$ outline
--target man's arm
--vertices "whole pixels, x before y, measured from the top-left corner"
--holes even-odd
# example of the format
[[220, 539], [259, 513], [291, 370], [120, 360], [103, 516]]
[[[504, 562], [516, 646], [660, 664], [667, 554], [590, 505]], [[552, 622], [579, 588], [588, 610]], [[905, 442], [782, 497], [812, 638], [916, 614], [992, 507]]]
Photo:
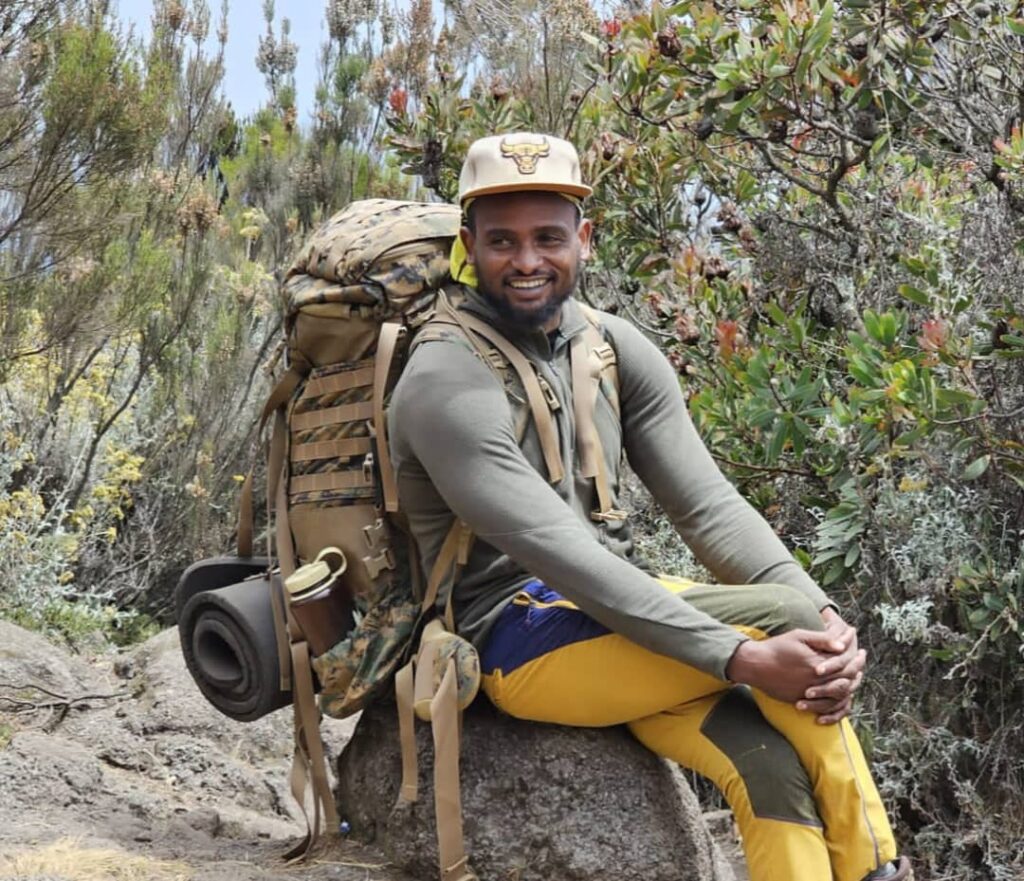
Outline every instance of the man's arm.
[[776, 582], [801, 590], [822, 614], [824, 632], [798, 631], [756, 644], [743, 644], [727, 667], [731, 679], [761, 688], [776, 697], [797, 702], [799, 708], [817, 713], [822, 724], [837, 721], [849, 712], [853, 694], [862, 680], [866, 654], [857, 647], [856, 631], [842, 620], [831, 601], [795, 560], [762, 517], [746, 502], [726, 479], [706, 449], [689, 416], [675, 372], [655, 346], [629, 323], [609, 316], [608, 321], [620, 363], [622, 414], [626, 450], [631, 464], [701, 562], [723, 583]]
[[420, 345], [396, 390], [392, 406], [395, 416], [392, 443], [399, 469], [410, 456], [419, 462], [450, 509], [470, 526], [478, 537], [514, 559], [529, 572], [566, 596], [594, 619], [643, 646], [725, 679], [725, 667], [744, 636], [666, 591], [649, 576], [605, 548], [525, 458], [517, 443], [507, 396], [486, 366], [460, 344], [441, 341]]
[[722, 474], [703, 443], [689, 415], [676, 374], [659, 350], [629, 323], [611, 316], [606, 319], [620, 363], [622, 420], [626, 452], [632, 466], [696, 556], [722, 584], [782, 583], [802, 591], [820, 610], [831, 604], [827, 596], [797, 563], [764, 519], [749, 505]]

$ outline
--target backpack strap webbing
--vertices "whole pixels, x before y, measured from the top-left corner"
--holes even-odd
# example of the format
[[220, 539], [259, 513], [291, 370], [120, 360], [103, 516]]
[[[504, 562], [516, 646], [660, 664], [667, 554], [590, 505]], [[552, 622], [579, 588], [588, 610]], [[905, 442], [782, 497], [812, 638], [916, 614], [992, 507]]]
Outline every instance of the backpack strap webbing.
[[[439, 685], [430, 698], [430, 717], [435, 751], [434, 762], [434, 796], [441, 881], [478, 881], [469, 865], [464, 843], [459, 768], [461, 716], [458, 700], [455, 662], [449, 659]], [[415, 706], [433, 676], [433, 657], [421, 641], [417, 655], [396, 674], [395, 684], [399, 721], [402, 762], [402, 779], [399, 796], [400, 802], [411, 803], [418, 799], [418, 765], [415, 735]], [[466, 522], [456, 519], [449, 530], [432, 567], [421, 607], [422, 615], [433, 614], [442, 583], [467, 562], [473, 535]], [[423, 638], [439, 628], [454, 633], [452, 601], [454, 591], [450, 590], [442, 620], [435, 619], [425, 627]]]
[[397, 484], [388, 446], [385, 404], [387, 385], [398, 344], [406, 333], [406, 328], [398, 322], [386, 322], [381, 326], [374, 365], [373, 384], [373, 423], [376, 436], [377, 454], [377, 461], [386, 511], [394, 513], [399, 510]]
[[431, 724], [435, 751], [434, 760], [434, 777], [435, 805], [441, 881], [477, 881], [477, 877], [469, 866], [464, 842], [459, 765], [461, 733], [461, 719], [458, 705], [455, 661], [449, 658], [440, 684], [430, 703]]
[[438, 296], [439, 312], [432, 320], [457, 326], [470, 341], [476, 334], [496, 349], [516, 371], [524, 388], [537, 431], [548, 474], [549, 482], [558, 483], [564, 479], [565, 473], [561, 458], [557, 429], [551, 414], [551, 405], [533, 366], [520, 350], [489, 324], [465, 311], [454, 308], [442, 291]]
[[[278, 647], [282, 690], [291, 687], [294, 716], [294, 751], [290, 779], [291, 791], [305, 819], [307, 829], [305, 837], [283, 857], [292, 862], [304, 858], [320, 838], [322, 818], [329, 835], [338, 835], [340, 823], [327, 771], [325, 753], [319, 725], [320, 715], [316, 702], [311, 670], [311, 654], [308, 643], [291, 613], [285, 594], [284, 580], [296, 570], [296, 556], [287, 509], [287, 425], [285, 413], [288, 401], [297, 386], [297, 381], [286, 396], [279, 399], [273, 411], [264, 408], [264, 418], [273, 412], [274, 422], [268, 461], [268, 508], [273, 498], [275, 537], [280, 574], [271, 578], [271, 597]], [[306, 809], [305, 793], [312, 782], [313, 810], [312, 821]]]
[[570, 360], [577, 443], [580, 453], [581, 475], [594, 480], [599, 507], [590, 514], [595, 521], [623, 520], [626, 512], [614, 508], [603, 447], [594, 417], [597, 398], [600, 393], [602, 376], [607, 372], [614, 371], [609, 384], [617, 391], [613, 406], [618, 409], [616, 358], [614, 350], [605, 340], [597, 324], [596, 316], [590, 309], [584, 309], [587, 324], [583, 332], [575, 336], [570, 343]]
[[621, 415], [619, 392], [620, 383], [617, 365], [617, 356], [615, 350], [607, 340], [603, 328], [599, 311], [580, 301], [578, 305], [589, 325], [584, 331], [591, 341], [591, 348], [602, 362], [601, 378], [602, 376], [601, 389], [617, 416]]
[[[265, 427], [271, 416], [286, 405], [305, 376], [309, 369], [299, 364], [294, 364], [282, 376], [275, 385], [267, 399], [261, 412], [257, 430], [257, 438], [262, 437]], [[252, 557], [254, 532], [253, 487], [255, 464], [250, 469], [244, 481], [240, 497], [237, 531], [237, 549], [239, 558]]]

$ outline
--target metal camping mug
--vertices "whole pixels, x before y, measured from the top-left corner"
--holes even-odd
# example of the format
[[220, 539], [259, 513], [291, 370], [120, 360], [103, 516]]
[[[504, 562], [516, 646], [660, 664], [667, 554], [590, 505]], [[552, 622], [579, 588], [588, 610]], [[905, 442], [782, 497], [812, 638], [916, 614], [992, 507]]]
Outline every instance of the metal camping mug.
[[318, 656], [326, 652], [343, 639], [352, 626], [351, 603], [338, 579], [348, 567], [345, 555], [338, 547], [329, 547], [320, 551], [315, 560], [300, 567], [285, 580], [284, 584], [292, 614], [306, 638], [313, 656]]

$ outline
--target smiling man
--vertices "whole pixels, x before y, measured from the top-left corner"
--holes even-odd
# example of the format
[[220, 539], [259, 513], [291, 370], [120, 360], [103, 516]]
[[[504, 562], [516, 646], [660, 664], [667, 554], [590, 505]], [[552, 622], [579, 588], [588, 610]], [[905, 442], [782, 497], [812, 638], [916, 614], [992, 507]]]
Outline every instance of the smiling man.
[[[589, 256], [592, 225], [583, 215], [584, 186], [573, 146], [552, 136], [528, 133], [481, 139], [471, 146], [459, 182], [465, 221], [452, 255], [452, 274], [462, 287], [446, 322], [426, 327], [395, 391], [389, 418], [400, 500], [420, 550], [424, 571], [430, 572], [454, 521], [464, 522], [476, 539], [441, 591], [456, 626], [480, 650], [484, 692], [500, 709], [520, 718], [578, 726], [626, 725], [650, 749], [710, 778], [722, 789], [738, 820], [753, 881], [852, 881], [911, 878], [909, 863], [898, 856], [889, 823], [847, 716], [864, 671], [864, 653], [836, 608], [716, 467], [689, 418], [677, 377], [658, 349], [627, 321], [584, 308], [573, 299], [582, 262]], [[617, 504], [623, 455], [652, 493], [685, 541], [721, 584], [700, 585], [653, 573], [635, 550], [627, 516]], [[529, 383], [507, 368], [513, 352], [526, 359]]]

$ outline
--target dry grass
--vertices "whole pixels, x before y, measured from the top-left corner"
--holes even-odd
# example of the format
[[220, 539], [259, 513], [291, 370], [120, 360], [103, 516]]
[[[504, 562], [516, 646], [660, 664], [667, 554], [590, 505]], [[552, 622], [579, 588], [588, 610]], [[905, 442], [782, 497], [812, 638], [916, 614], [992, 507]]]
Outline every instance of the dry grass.
[[189, 881], [193, 875], [191, 869], [182, 863], [162, 861], [131, 854], [119, 849], [83, 846], [78, 839], [62, 839], [44, 846], [23, 850], [13, 855], [0, 857], [0, 879], [20, 879], [24, 881], [111, 881]]

